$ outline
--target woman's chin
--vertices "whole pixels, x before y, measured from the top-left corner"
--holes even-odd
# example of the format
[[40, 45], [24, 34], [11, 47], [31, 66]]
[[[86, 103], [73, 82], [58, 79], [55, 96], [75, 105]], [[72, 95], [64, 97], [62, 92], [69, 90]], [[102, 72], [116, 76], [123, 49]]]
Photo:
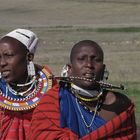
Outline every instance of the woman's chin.
[[11, 83], [12, 81], [10, 77], [2, 77], [6, 83]]
[[94, 86], [93, 82], [91, 82], [85, 81], [84, 83], [80, 85], [81, 88], [88, 89], [89, 90], [94, 88]]

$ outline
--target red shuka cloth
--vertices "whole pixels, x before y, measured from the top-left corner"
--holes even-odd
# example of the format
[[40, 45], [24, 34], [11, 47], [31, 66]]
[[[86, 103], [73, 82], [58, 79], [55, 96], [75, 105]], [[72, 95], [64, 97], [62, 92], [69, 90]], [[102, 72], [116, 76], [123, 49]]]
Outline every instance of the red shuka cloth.
[[115, 117], [111, 120], [107, 122], [107, 123], [96, 130], [85, 136], [81, 138], [78, 138], [78, 136], [68, 128], [60, 128], [60, 124], [59, 99], [58, 93], [59, 89], [59, 86], [54, 86], [44, 97], [36, 109], [33, 115], [33, 118], [29, 135], [28, 140], [79, 140], [128, 140], [136, 140], [136, 127], [134, 111], [134, 105], [132, 104], [129, 106], [127, 110], [123, 112], [119, 115]]
[[22, 111], [20, 112], [8, 111], [9, 110], [5, 111], [5, 114], [1, 113], [3, 117], [4, 114], [3, 120], [4, 118], [2, 125], [2, 127], [0, 129], [0, 140], [25, 140], [27, 136], [27, 134], [29, 131], [30, 124], [32, 116], [32, 114], [33, 110], [31, 110], [24, 112]]

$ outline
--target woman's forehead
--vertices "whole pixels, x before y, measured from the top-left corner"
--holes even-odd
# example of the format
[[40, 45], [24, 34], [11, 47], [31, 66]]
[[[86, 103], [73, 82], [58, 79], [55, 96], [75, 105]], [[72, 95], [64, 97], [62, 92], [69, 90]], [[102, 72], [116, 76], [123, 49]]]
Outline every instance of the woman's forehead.
[[94, 53], [101, 54], [102, 56], [101, 50], [96, 46], [89, 46], [85, 45], [87, 46], [81, 46], [74, 51], [75, 55], [81, 53]]
[[5, 37], [1, 39], [0, 40], [1, 45], [2, 43], [6, 43], [11, 45], [15, 44], [13, 45], [17, 44], [20, 45], [20, 42], [17, 40], [13, 38], [9, 37]]
[[0, 40], [0, 47], [3, 47], [5, 49], [9, 49], [14, 51], [18, 51], [16, 50], [21, 51], [23, 52], [24, 51], [25, 53], [26, 49], [23, 45], [23, 44], [18, 41], [18, 40], [11, 38], [4, 38]]

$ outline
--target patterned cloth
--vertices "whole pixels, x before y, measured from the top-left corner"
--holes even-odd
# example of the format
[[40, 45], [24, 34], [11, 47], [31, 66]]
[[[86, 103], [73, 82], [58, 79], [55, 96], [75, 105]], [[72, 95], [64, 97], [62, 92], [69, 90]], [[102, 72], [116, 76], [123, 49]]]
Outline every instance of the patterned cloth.
[[38, 39], [37, 35], [33, 32], [29, 30], [25, 29], [16, 29], [12, 31], [5, 35], [1, 38], [0, 39], [3, 39], [5, 37], [10, 37], [17, 40], [23, 44], [24, 44], [27, 49], [32, 53], [35, 53], [38, 43]]
[[[12, 109], [12, 110], [9, 110], [7, 109], [7, 104], [4, 105], [5, 100], [7, 100], [8, 103], [8, 100], [9, 100], [9, 102], [11, 102], [10, 98], [8, 98], [6, 99], [6, 95], [3, 101], [2, 100], [0, 101], [1, 103], [0, 103], [0, 140], [26, 140], [28, 136], [27, 136], [29, 131], [30, 123], [32, 118], [32, 114], [35, 107], [35, 105], [34, 105], [34, 108], [33, 107], [29, 109], [27, 108], [23, 111], [22, 110], [17, 110], [16, 112], [15, 110]], [[49, 85], [48, 88], [46, 88], [44, 89], [44, 87], [42, 87], [42, 89], [38, 90], [43, 93], [43, 94], [39, 94], [40, 95], [40, 97], [38, 96], [39, 98], [42, 98], [43, 94], [46, 94], [47, 90], [50, 89], [52, 87], [52, 84], [51, 84], [51, 87]], [[42, 70], [39, 70], [40, 71], [43, 72], [43, 75], [47, 74], [48, 73], [51, 74], [50, 70], [46, 67], [43, 68]], [[48, 80], [47, 77], [48, 75], [46, 75], [46, 78], [42, 79], [48, 82]], [[3, 96], [6, 93], [0, 94], [1, 100]], [[1, 87], [2, 85], [1, 85], [0, 88], [1, 91], [5, 91], [3, 90], [4, 88]], [[16, 98], [16, 102], [18, 102]], [[43, 92], [42, 92], [42, 89], [43, 89]], [[15, 106], [12, 107], [15, 108]], [[8, 96], [10, 96], [10, 94]], [[36, 95], [34, 95], [35, 97]], [[16, 103], [17, 105], [18, 103]], [[13, 101], [14, 102], [14, 100]], [[21, 107], [22, 108], [22, 106]]]
[[44, 97], [40, 103], [35, 110], [32, 121], [29, 135], [28, 140], [136, 140], [136, 128], [134, 112], [134, 105], [132, 104], [129, 106], [127, 110], [121, 113], [108, 122], [97, 129], [86, 135], [81, 138], [69, 128], [61, 128], [60, 125], [60, 115], [59, 96], [59, 87], [58, 85], [53, 87]]

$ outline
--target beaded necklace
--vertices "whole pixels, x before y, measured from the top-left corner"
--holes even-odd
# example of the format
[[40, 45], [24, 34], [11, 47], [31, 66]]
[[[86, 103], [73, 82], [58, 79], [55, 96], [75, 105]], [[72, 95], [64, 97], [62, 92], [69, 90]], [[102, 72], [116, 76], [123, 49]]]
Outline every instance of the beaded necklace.
[[75, 93], [76, 97], [84, 101], [89, 102], [98, 100], [99, 98], [102, 94], [102, 92], [100, 92], [100, 94], [98, 96], [90, 98], [84, 97], [83, 97], [80, 95]]
[[[8, 90], [13, 94], [15, 95], [26, 96], [29, 91], [34, 87], [36, 88], [37, 81], [35, 76], [35, 80], [31, 80], [33, 81], [29, 83], [31, 84], [27, 83], [28, 84], [22, 84], [22, 86], [21, 85], [20, 83], [20, 87], [26, 87], [24, 86], [30, 85], [28, 89], [24, 91], [20, 92], [19, 92], [15, 90], [14, 90], [8, 83], [6, 88], [9, 88], [6, 90]], [[18, 83], [17, 86], [19, 86]]]
[[[28, 96], [16, 96], [18, 95], [11, 96], [12, 93], [11, 92], [7, 87], [6, 85], [5, 89], [5, 92], [4, 92], [0, 90], [0, 106], [6, 109], [15, 111], [19, 111], [28, 110], [33, 108], [36, 107], [41, 98], [47, 91], [49, 89], [52, 87], [52, 80], [48, 78], [51, 76], [49, 72], [44, 68], [43, 67], [42, 71], [40, 71], [38, 72], [39, 76], [37, 80], [37, 85], [33, 88], [35, 89], [29, 90], [29, 92]], [[8, 94], [9, 93], [11, 94]]]
[[[16, 85], [18, 87], [24, 87], [30, 85], [35, 82], [36, 78], [36, 76], [34, 75], [29, 82], [27, 82], [23, 84], [19, 84], [11, 83], [11, 85]], [[28, 80], [28, 76], [26, 80], [27, 81]]]
[[[73, 94], [79, 99], [87, 102], [96, 101], [97, 100], [102, 96], [103, 90], [104, 89], [100, 88], [100, 91], [95, 91], [95, 94], [93, 89], [92, 93], [87, 93], [89, 92], [77, 86], [72, 83], [71, 86], [71, 90], [72, 94]], [[90, 98], [89, 96], [90, 94]]]
[[99, 104], [99, 100], [98, 100], [96, 105], [95, 108], [93, 115], [93, 116], [90, 123], [88, 124], [86, 121], [81, 109], [80, 108], [77, 98], [76, 99], [76, 104], [79, 111], [82, 119], [87, 129], [88, 133], [91, 131], [91, 127], [94, 121], [98, 108]]
[[[103, 93], [103, 89], [101, 88], [99, 92], [98, 90], [98, 94], [93, 95], [95, 96], [89, 97], [81, 96], [81, 94], [79, 94], [79, 92], [81, 88], [78, 88], [78, 91], [77, 88], [75, 90], [72, 86], [71, 88], [71, 92], [76, 98], [75, 97], [77, 107], [79, 111], [81, 117], [85, 126], [86, 126], [88, 133], [91, 132], [92, 128], [91, 127], [94, 121], [96, 114], [98, 113], [99, 116], [99, 112], [98, 111], [100, 110], [102, 102], [102, 98], [99, 97], [102, 97]], [[93, 115], [89, 124], [87, 123], [81, 109], [80, 110], [80, 105], [82, 105], [84, 109], [85, 109], [91, 113], [93, 113]], [[89, 103], [94, 101], [97, 101], [94, 111], [92, 108], [92, 110], [82, 102], [87, 102]], [[84, 91], [83, 89], [82, 91]]]
[[72, 83], [71, 82], [71, 86], [73, 89], [74, 90], [78, 91], [78, 94], [84, 96], [86, 96], [88, 99], [88, 97], [92, 98], [98, 96], [99, 95], [99, 91], [95, 90], [86, 90], [82, 88], [81, 88], [78, 86]]

